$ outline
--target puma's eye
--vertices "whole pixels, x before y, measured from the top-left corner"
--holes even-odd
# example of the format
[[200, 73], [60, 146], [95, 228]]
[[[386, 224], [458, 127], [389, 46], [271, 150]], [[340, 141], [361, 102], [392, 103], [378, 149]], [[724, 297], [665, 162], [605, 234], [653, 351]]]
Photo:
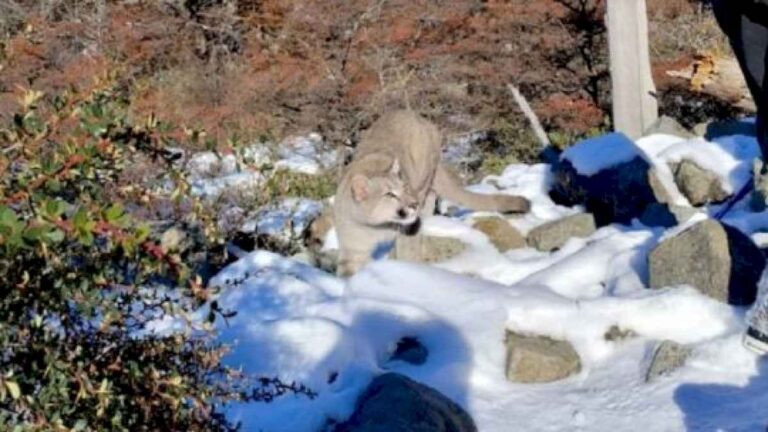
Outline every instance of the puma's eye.
[[395, 193], [391, 191], [385, 193], [385, 196], [388, 197], [396, 199], [398, 198], [398, 195]]

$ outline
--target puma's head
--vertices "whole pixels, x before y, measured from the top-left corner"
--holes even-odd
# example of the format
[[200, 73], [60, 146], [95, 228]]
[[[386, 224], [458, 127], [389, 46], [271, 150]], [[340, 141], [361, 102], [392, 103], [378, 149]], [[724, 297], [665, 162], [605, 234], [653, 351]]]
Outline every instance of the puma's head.
[[414, 224], [418, 219], [418, 201], [408, 185], [401, 179], [399, 163], [396, 159], [387, 173], [376, 175], [367, 175], [359, 172], [353, 175], [350, 182], [352, 197], [358, 207], [363, 213], [368, 223], [372, 225], [381, 225], [391, 223], [398, 225], [408, 226]]

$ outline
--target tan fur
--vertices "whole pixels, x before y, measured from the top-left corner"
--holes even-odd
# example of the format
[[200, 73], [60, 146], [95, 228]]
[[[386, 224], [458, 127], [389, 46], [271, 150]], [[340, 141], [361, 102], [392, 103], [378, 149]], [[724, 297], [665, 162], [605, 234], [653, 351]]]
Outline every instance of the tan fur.
[[419, 219], [434, 214], [436, 195], [472, 209], [505, 212], [527, 212], [531, 206], [528, 200], [518, 196], [477, 194], [466, 190], [455, 176], [440, 164], [442, 137], [435, 125], [409, 110], [400, 110], [385, 114], [363, 133], [352, 162], [348, 166], [338, 187], [334, 207], [334, 217], [339, 243], [339, 265], [337, 273], [344, 276], [351, 275], [369, 261], [378, 248], [392, 241], [400, 231], [408, 232], [418, 228]]

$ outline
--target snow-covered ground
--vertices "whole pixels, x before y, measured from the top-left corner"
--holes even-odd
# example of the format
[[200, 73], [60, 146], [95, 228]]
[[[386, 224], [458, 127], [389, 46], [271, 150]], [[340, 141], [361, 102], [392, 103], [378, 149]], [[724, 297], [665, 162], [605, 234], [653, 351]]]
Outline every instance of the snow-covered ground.
[[[219, 306], [237, 310], [239, 315], [220, 325], [221, 339], [234, 347], [226, 362], [254, 374], [275, 376], [304, 383], [319, 395], [314, 399], [289, 395], [270, 403], [237, 404], [226, 408], [232, 419], [243, 423], [244, 431], [318, 431], [330, 418], [341, 422], [352, 413], [356, 399], [375, 374], [393, 370], [436, 388], [468, 410], [481, 431], [765, 431], [768, 420], [768, 364], [741, 346], [747, 310], [717, 302], [684, 285], [657, 290], [646, 289], [648, 252], [666, 232], [641, 225], [603, 227], [587, 239], [573, 239], [553, 254], [526, 248], [499, 253], [482, 234], [470, 227], [473, 214], [464, 212], [455, 217], [435, 216], [424, 223], [426, 234], [461, 238], [470, 248], [450, 260], [430, 266], [384, 260], [372, 263], [347, 282], [302, 263], [264, 251], [252, 252], [226, 268], [210, 282], [222, 288]], [[712, 169], [732, 192], [747, 180], [757, 148], [751, 137], [725, 137], [714, 143], [655, 135], [638, 143], [645, 157], [657, 168], [666, 170], [666, 162], [692, 155], [701, 166]], [[505, 329], [569, 340], [583, 361], [580, 374], [550, 384], [515, 384], [505, 380]], [[549, 166], [513, 165], [500, 176], [486, 178], [475, 190], [520, 194], [532, 199], [532, 212], [511, 222], [524, 233], [538, 225], [583, 210], [558, 206], [548, 198]], [[693, 353], [683, 368], [646, 384], [644, 379], [652, 348], [658, 340], [671, 340], [691, 346]], [[398, 340], [405, 336], [415, 337], [430, 351], [426, 363], [418, 366], [389, 360]], [[750, 213], [742, 202], [726, 220], [751, 235], [768, 226], [768, 214]], [[604, 147], [581, 154], [569, 154], [583, 170], [595, 171]], [[611, 326], [633, 330], [639, 336], [623, 341], [607, 341], [604, 335]], [[603, 164], [632, 157], [619, 147]]]

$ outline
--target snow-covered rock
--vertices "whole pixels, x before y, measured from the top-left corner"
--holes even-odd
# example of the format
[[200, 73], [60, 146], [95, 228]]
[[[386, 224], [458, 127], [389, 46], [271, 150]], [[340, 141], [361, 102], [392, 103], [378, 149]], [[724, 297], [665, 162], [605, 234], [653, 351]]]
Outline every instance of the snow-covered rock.
[[640, 216], [649, 204], [670, 201], [669, 194], [641, 148], [623, 134], [614, 133], [594, 138], [584, 140], [567, 149], [562, 155], [559, 163], [553, 167], [555, 180], [550, 194], [557, 203], [568, 205], [583, 204], [589, 212], [594, 214], [596, 222], [600, 226], [615, 222], [626, 224]]

